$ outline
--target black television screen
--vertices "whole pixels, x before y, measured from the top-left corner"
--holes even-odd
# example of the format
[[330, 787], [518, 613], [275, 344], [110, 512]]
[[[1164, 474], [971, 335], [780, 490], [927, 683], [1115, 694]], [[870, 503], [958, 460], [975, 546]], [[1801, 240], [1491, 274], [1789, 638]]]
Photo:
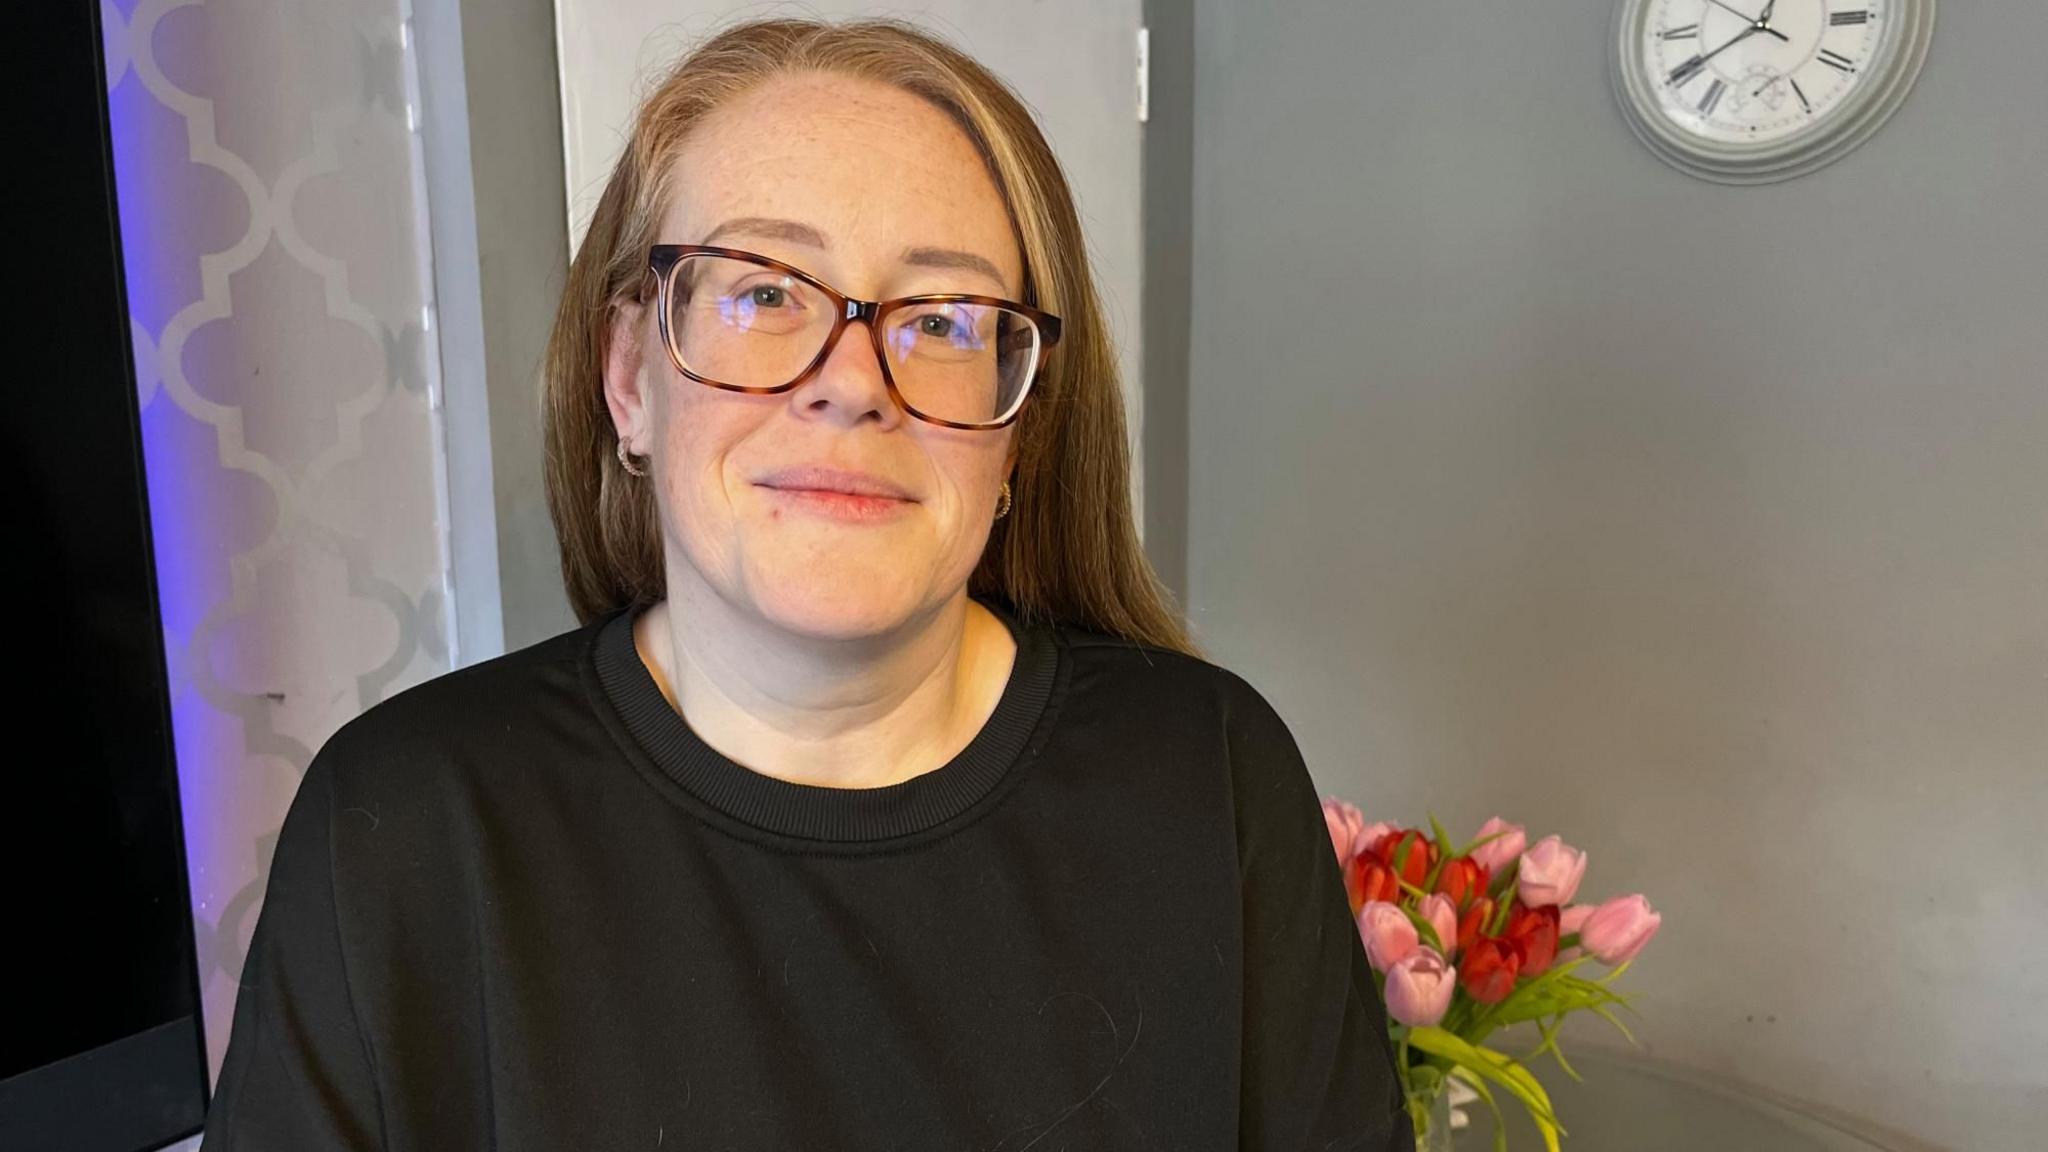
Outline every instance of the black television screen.
[[34, 65], [12, 71], [33, 90], [15, 105], [9, 151], [27, 167], [9, 180], [11, 384], [0, 456], [0, 487], [8, 501], [8, 639], [13, 664], [6, 831], [0, 834], [0, 861], [10, 894], [5, 988], [0, 998], [0, 1149], [151, 1150], [199, 1130], [208, 1096], [198, 988], [118, 223], [97, 4], [66, 0], [15, 9], [16, 44], [36, 46]]

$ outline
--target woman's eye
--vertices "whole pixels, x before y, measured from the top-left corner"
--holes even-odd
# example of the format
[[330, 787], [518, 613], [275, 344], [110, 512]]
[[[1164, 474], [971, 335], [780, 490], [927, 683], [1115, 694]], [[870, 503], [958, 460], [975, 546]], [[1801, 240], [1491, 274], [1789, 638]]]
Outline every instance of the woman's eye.
[[955, 323], [952, 318], [938, 314], [929, 314], [918, 319], [921, 334], [937, 338], [945, 338], [951, 336], [954, 330]]
[[785, 290], [779, 285], [760, 285], [748, 290], [750, 302], [759, 307], [780, 307], [785, 301]]

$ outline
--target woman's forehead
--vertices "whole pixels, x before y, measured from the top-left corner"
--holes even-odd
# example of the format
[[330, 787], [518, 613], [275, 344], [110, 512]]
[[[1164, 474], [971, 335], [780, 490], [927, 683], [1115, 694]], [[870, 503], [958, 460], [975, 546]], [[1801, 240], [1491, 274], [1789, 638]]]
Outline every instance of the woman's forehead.
[[950, 267], [966, 272], [993, 265], [1000, 283], [1014, 289], [1021, 278], [1021, 262], [1009, 213], [976, 147], [947, 114], [919, 97], [876, 82], [828, 76], [774, 78], [730, 101], [701, 122], [676, 155], [662, 241], [680, 243], [720, 243], [800, 260], [811, 253], [842, 260]]

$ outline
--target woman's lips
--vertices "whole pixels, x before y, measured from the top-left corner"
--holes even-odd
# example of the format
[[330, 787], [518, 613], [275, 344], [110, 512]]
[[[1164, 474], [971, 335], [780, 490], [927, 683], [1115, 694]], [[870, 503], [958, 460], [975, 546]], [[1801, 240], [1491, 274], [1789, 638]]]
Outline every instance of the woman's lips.
[[889, 520], [905, 513], [916, 502], [908, 500], [869, 495], [858, 495], [825, 489], [779, 488], [763, 486], [777, 507], [852, 523], [869, 523]]

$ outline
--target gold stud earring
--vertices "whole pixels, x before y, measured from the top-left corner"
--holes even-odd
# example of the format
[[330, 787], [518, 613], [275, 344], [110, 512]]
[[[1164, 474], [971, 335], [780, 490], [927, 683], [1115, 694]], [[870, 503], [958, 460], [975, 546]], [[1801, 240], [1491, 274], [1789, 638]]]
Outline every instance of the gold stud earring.
[[995, 515], [995, 519], [999, 520], [1008, 514], [1011, 508], [1012, 500], [1011, 486], [1006, 479], [1001, 485], [999, 502]]
[[646, 471], [633, 463], [623, 439], [618, 439], [616, 443], [616, 454], [623, 469], [631, 475], [638, 477], [647, 475]]

